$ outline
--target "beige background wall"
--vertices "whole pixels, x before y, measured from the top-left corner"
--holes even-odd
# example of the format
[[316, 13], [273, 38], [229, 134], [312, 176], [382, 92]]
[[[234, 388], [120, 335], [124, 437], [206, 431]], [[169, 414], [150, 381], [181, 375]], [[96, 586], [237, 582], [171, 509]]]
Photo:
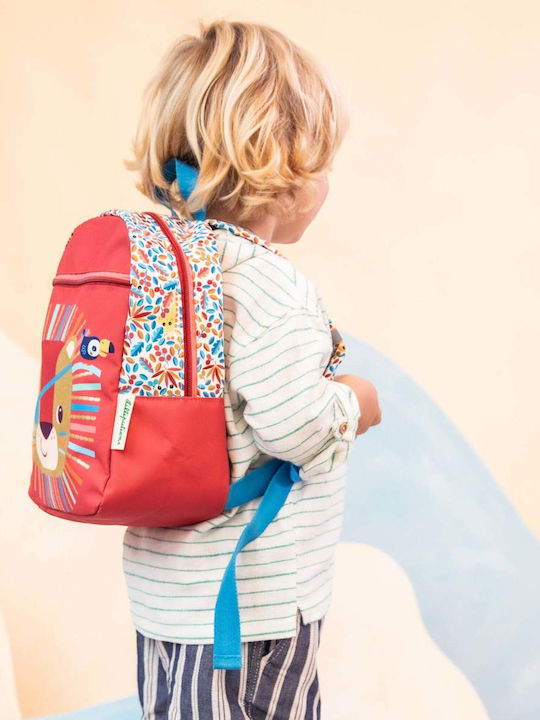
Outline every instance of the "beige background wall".
[[[222, 17], [271, 23], [319, 57], [337, 77], [351, 104], [351, 128], [330, 176], [330, 194], [318, 217], [297, 245], [285, 247], [285, 254], [316, 282], [337, 325], [391, 357], [431, 395], [478, 453], [532, 532], [540, 539], [539, 441], [540, 289], [540, 93], [540, 8], [535, 2], [395, 2], [359, 3], [267, 2], [190, 3], [111, 0], [88, 3], [55, 1], [4, 4], [1, 52], [2, 114], [2, 259], [0, 277], [5, 306], [0, 327], [8, 345], [29, 358], [25, 374], [18, 359], [3, 382], [3, 452], [29, 444], [31, 401], [17, 407], [17, 383], [29, 381], [39, 355], [39, 341], [51, 280], [68, 235], [76, 224], [110, 207], [149, 209], [122, 163], [137, 123], [141, 92], [162, 53], [177, 35], [196, 30], [196, 20]], [[24, 455], [7, 455], [10, 463], [2, 462], [2, 490], [15, 504], [2, 514], [2, 568], [0, 604], [13, 645], [14, 669], [23, 715], [65, 711], [135, 694], [134, 642], [120, 568], [121, 528], [67, 527], [50, 539], [59, 522], [30, 507], [24, 495], [28, 481]], [[100, 655], [119, 669], [114, 677], [97, 659]], [[51, 625], [32, 609], [47, 606]], [[79, 566], [63, 551], [74, 544]], [[34, 678], [46, 669], [48, 682], [37, 685]], [[49, 542], [47, 565], [40, 554]], [[63, 587], [60, 612], [58, 586]]]

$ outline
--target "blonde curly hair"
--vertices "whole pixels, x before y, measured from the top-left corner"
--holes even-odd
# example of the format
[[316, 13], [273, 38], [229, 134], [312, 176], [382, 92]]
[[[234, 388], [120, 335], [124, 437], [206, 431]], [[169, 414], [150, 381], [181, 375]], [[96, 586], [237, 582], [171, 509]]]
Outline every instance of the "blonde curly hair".
[[[134, 160], [125, 160], [126, 168], [139, 172], [138, 190], [155, 202], [163, 191], [178, 215], [191, 220], [196, 211], [217, 202], [241, 221], [255, 217], [282, 192], [292, 201], [280, 207], [280, 212], [290, 219], [296, 211], [296, 191], [314, 185], [314, 181], [329, 168], [349, 126], [349, 117], [343, 95], [326, 70], [310, 55], [277, 30], [262, 24], [217, 20], [206, 25], [199, 20], [199, 36], [183, 35], [170, 48], [144, 92], [142, 113], [132, 146]], [[163, 176], [162, 166], [172, 156], [197, 166], [199, 173], [196, 185], [186, 203], [180, 194], [176, 182], [169, 184]]]

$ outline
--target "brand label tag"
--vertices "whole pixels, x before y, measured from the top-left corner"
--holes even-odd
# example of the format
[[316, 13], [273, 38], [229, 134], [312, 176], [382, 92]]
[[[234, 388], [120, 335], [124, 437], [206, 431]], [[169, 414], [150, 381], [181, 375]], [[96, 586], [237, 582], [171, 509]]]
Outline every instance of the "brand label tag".
[[112, 438], [111, 449], [115, 449], [124, 450], [128, 430], [135, 399], [136, 396], [130, 393], [119, 393], [118, 396]]

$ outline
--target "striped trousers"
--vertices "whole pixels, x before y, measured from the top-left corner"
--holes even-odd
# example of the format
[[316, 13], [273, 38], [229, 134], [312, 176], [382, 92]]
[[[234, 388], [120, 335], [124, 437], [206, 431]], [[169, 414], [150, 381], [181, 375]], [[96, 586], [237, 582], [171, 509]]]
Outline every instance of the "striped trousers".
[[321, 720], [321, 704], [317, 664], [320, 633], [325, 618], [304, 625], [298, 609], [296, 637], [245, 642], [241, 643], [242, 657], [242, 669], [213, 669], [212, 644], [194, 645], [177, 643], [146, 637], [137, 630], [137, 670], [138, 692], [143, 714], [141, 720]]

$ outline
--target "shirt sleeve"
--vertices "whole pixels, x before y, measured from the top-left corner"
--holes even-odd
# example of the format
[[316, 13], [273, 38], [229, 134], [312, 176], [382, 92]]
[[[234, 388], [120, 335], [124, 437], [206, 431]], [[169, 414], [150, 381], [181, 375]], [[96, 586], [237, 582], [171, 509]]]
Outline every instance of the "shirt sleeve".
[[352, 448], [360, 413], [357, 397], [350, 387], [322, 376], [332, 347], [330, 332], [321, 315], [302, 307], [290, 309], [261, 334], [229, 357], [229, 391], [237, 394], [239, 402], [244, 402], [243, 415], [246, 423], [251, 429], [255, 443], [262, 453], [291, 462], [300, 467], [300, 476], [304, 479], [329, 471], [346, 461]]

